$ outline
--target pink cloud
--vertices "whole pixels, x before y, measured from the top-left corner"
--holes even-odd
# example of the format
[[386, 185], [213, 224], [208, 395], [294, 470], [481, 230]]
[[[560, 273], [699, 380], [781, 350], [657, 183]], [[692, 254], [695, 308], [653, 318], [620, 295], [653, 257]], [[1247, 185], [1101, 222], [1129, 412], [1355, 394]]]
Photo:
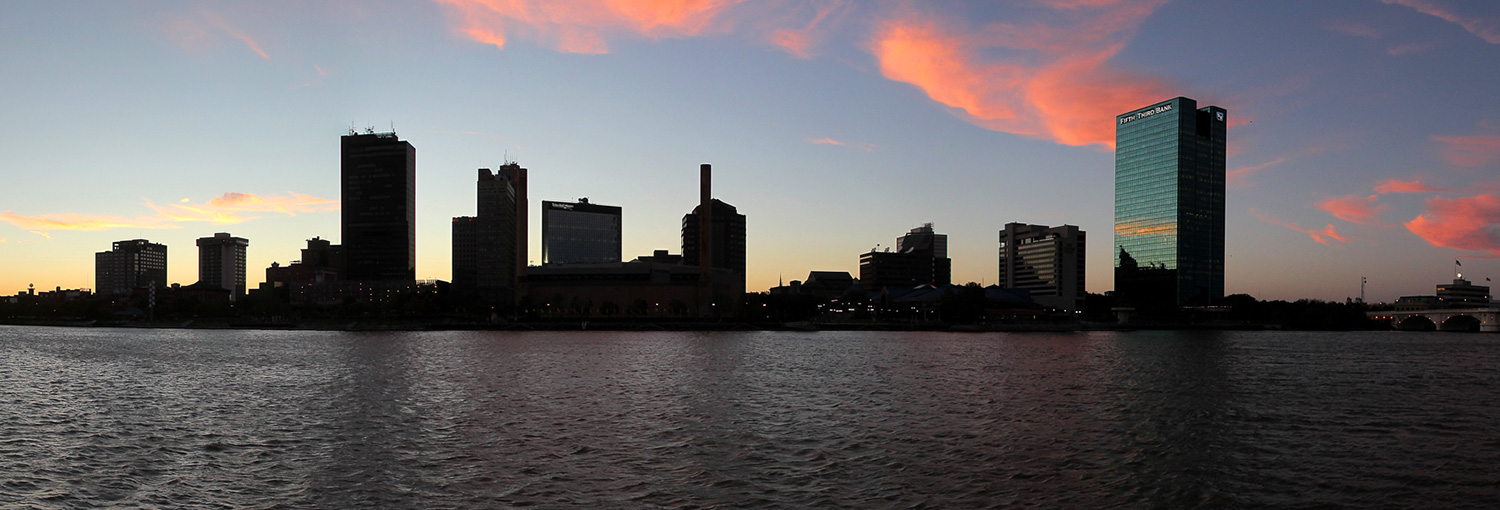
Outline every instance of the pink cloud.
[[1282, 221], [1252, 210], [1258, 219], [1264, 222], [1289, 229], [1309, 235], [1316, 242], [1326, 245], [1331, 245], [1330, 240], [1342, 242], [1346, 242], [1349, 240], [1337, 232], [1331, 223], [1321, 230], [1315, 230], [1301, 227], [1293, 223]]
[[768, 39], [772, 44], [800, 59], [808, 59], [812, 56], [810, 47], [815, 43], [818, 35], [818, 27], [828, 16], [836, 11], [845, 10], [851, 5], [844, 0], [833, 0], [818, 7], [811, 21], [800, 27], [775, 29], [770, 32]]
[[1110, 116], [1178, 95], [1163, 80], [1120, 69], [1109, 63], [1135, 29], [1162, 2], [1148, 1], [1088, 1], [1050, 2], [1063, 22], [1051, 24], [992, 24], [975, 33], [934, 17], [908, 12], [882, 20], [871, 47], [884, 77], [915, 85], [934, 101], [953, 108], [957, 114], [980, 127], [1072, 145], [1098, 145], [1113, 148], [1115, 127]]
[[1226, 172], [1226, 179], [1227, 187], [1232, 188], [1243, 187], [1248, 184], [1248, 177], [1252, 174], [1260, 171], [1283, 163], [1287, 161], [1288, 157], [1283, 155], [1269, 161], [1260, 164], [1233, 169]]
[[1500, 257], [1500, 196], [1492, 194], [1483, 194], [1474, 196], [1456, 198], [1434, 197], [1426, 201], [1426, 210], [1420, 215], [1404, 224], [1407, 229], [1425, 240], [1431, 245], [1461, 250], [1482, 252], [1490, 256]]
[[294, 216], [298, 213], [338, 211], [339, 201], [290, 192], [287, 196], [261, 196], [247, 193], [229, 192], [200, 205], [183, 202], [159, 205], [147, 199], [146, 206], [154, 211], [155, 215], [132, 218], [110, 215], [63, 213], [24, 215], [9, 211], [0, 212], [0, 220], [45, 236], [47, 231], [67, 230], [82, 231], [97, 231], [124, 228], [157, 229], [182, 228], [174, 223], [189, 222], [207, 222], [217, 224], [233, 224], [251, 220], [257, 217], [241, 214], [248, 212], [273, 212]]
[[608, 53], [607, 37], [620, 34], [629, 34], [651, 38], [696, 36], [709, 28], [719, 14], [739, 0], [580, 0], [558, 1], [532, 0], [435, 0], [449, 6], [458, 19], [457, 32], [476, 41], [503, 48], [511, 35], [522, 37], [563, 52], [593, 54]]
[[207, 47], [216, 45], [213, 36], [217, 34], [238, 40], [247, 48], [263, 59], [270, 60], [270, 55], [262, 49], [260, 43], [243, 30], [219, 13], [205, 9], [200, 9], [195, 14], [179, 16], [169, 21], [163, 28], [165, 34], [179, 46], [190, 51], [199, 51]]
[[1381, 32], [1367, 24], [1348, 20], [1336, 20], [1325, 26], [1329, 30], [1338, 33], [1355, 37], [1371, 39], [1377, 39], [1381, 36]]
[[1377, 204], [1378, 195], [1370, 195], [1366, 197], [1354, 196], [1349, 196], [1329, 198], [1318, 203], [1317, 207], [1329, 213], [1338, 218], [1355, 223], [1377, 225], [1382, 225], [1377, 216], [1390, 208], [1385, 204]]
[[860, 149], [865, 152], [874, 152], [876, 145], [864, 142], [848, 143], [826, 137], [823, 138], [813, 139], [806, 140], [810, 143], [814, 144], [838, 146], [848, 146]]
[[[1419, 12], [1437, 17], [1446, 21], [1459, 25], [1467, 31], [1491, 44], [1500, 44], [1500, 17], [1492, 16], [1475, 16], [1460, 12], [1447, 2], [1439, 0], [1381, 0], [1387, 4], [1401, 5], [1414, 9]], [[1489, 2], [1479, 2], [1485, 4]]]
[[1404, 181], [1394, 178], [1390, 178], [1376, 185], [1374, 191], [1379, 194], [1396, 193], [1430, 193], [1443, 191], [1442, 189], [1430, 186], [1417, 180]]
[[1387, 54], [1391, 56], [1402, 56], [1425, 52], [1434, 49], [1437, 45], [1434, 43], [1415, 43], [1413, 44], [1407, 44], [1392, 46], [1387, 49]]
[[1475, 136], [1433, 136], [1432, 139], [1441, 143], [1440, 154], [1443, 159], [1455, 165], [1470, 167], [1482, 167], [1500, 161], [1500, 135], [1477, 135]]

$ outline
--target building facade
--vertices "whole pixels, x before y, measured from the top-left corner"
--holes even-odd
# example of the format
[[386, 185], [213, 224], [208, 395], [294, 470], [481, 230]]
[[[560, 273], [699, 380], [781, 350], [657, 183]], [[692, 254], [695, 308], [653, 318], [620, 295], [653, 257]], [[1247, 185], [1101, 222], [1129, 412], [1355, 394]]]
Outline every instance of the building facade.
[[1054, 227], [1009, 222], [999, 233], [999, 277], [996, 284], [1001, 288], [1026, 289], [1034, 303], [1068, 312], [1082, 312], [1086, 294], [1085, 285], [1085, 267], [1086, 233], [1074, 225]]
[[1117, 116], [1114, 255], [1115, 285], [1120, 305], [1144, 309], [1163, 309], [1184, 306], [1208, 305], [1224, 295], [1225, 182], [1226, 110], [1216, 106], [1198, 108], [1195, 100], [1179, 97]]
[[212, 236], [197, 239], [196, 244], [199, 250], [199, 283], [230, 290], [230, 300], [233, 301], [243, 297], [247, 291], [246, 276], [246, 254], [249, 240], [224, 233], [217, 233]]
[[951, 284], [951, 260], [947, 256], [947, 235], [936, 233], [932, 224], [927, 223], [896, 239], [896, 251], [884, 251], [872, 250], [860, 256], [860, 285], [872, 291], [884, 288], [910, 288], [918, 286], [941, 286]]
[[399, 139], [395, 133], [351, 133], [341, 139], [341, 227], [347, 267], [346, 279], [358, 282], [384, 282], [409, 283], [415, 281], [415, 227], [416, 223], [415, 184], [416, 150], [410, 143]]
[[552, 201], [542, 201], [542, 265], [614, 263], [622, 261], [622, 211], [620, 207], [589, 203], [587, 198], [580, 198], [576, 203]]
[[483, 168], [478, 170], [476, 216], [452, 218], [452, 284], [454, 293], [467, 298], [478, 298], [490, 306], [509, 307], [515, 304], [518, 287], [518, 268], [525, 263], [525, 254], [520, 240], [525, 234], [525, 225], [521, 223], [525, 201], [524, 177], [526, 170], [511, 162], [495, 172]]
[[107, 296], [116, 296], [129, 294], [133, 289], [152, 286], [161, 289], [167, 287], [167, 246], [143, 239], [113, 242], [111, 251], [96, 253], [96, 283], [95, 294]]

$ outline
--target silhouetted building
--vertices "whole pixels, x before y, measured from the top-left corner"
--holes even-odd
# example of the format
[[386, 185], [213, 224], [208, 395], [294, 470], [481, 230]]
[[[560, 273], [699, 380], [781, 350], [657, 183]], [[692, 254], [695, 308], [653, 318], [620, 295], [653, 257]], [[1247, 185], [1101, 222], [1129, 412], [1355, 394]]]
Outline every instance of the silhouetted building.
[[542, 201], [542, 265], [585, 263], [601, 263], [620, 262], [622, 258], [622, 211], [620, 207], [588, 203], [588, 198], [580, 198], [577, 203]]
[[392, 133], [372, 133], [358, 134], [352, 132], [341, 139], [341, 227], [347, 267], [346, 279], [358, 282], [391, 282], [395, 284], [409, 284], [415, 280], [416, 164], [415, 148]]
[[1450, 308], [1482, 308], [1490, 305], [1490, 288], [1486, 286], [1474, 285], [1467, 280], [1460, 277], [1454, 279], [1451, 284], [1439, 284], [1436, 288], [1436, 296], [1443, 306]]
[[947, 235], [935, 233], [931, 222], [910, 231], [898, 239], [896, 252], [874, 250], [860, 255], [860, 283], [866, 290], [877, 291], [882, 288], [909, 288], [926, 285], [942, 286], [951, 284], [951, 261], [947, 256]]
[[473, 217], [455, 217], [452, 226], [453, 287], [455, 293], [465, 298], [478, 298], [491, 306], [508, 307], [515, 305], [518, 287], [518, 267], [524, 263], [525, 255], [519, 242], [525, 231], [524, 225], [520, 223], [525, 191], [522, 183], [526, 170], [511, 162], [493, 174], [489, 169], [479, 169], [477, 184], [477, 215]]
[[113, 242], [111, 251], [96, 253], [96, 275], [95, 294], [107, 296], [128, 295], [133, 289], [147, 287], [153, 285], [159, 289], [167, 287], [167, 246], [143, 239]]
[[1025, 289], [1033, 301], [1040, 305], [1069, 312], [1082, 312], [1086, 295], [1085, 285], [1085, 258], [1086, 236], [1077, 226], [1068, 225], [1053, 227], [1009, 222], [999, 233], [999, 276], [997, 284], [1000, 288]]
[[1226, 111], [1213, 105], [1199, 109], [1193, 99], [1179, 97], [1118, 116], [1115, 183], [1115, 286], [1120, 305], [1145, 309], [1159, 309], [1193, 305], [1207, 305], [1224, 296], [1225, 181]]
[[210, 237], [197, 238], [196, 243], [199, 249], [199, 278], [198, 283], [230, 290], [229, 300], [233, 301], [244, 296], [247, 290], [246, 277], [246, 256], [248, 240], [240, 237], [234, 237], [227, 233], [217, 233]]
[[772, 294], [810, 295], [825, 299], [835, 299], [852, 290], [863, 290], [856, 286], [856, 281], [850, 273], [842, 271], [811, 271], [806, 279], [801, 281], [792, 280], [789, 286], [772, 289]]
[[[717, 269], [727, 269], [741, 273], [746, 271], [746, 216], [738, 213], [736, 207], [713, 198], [711, 202], [712, 213], [710, 217], [710, 249], [711, 267]], [[703, 209], [701, 204], [682, 218], [682, 252], [685, 264], [699, 267], [702, 251], [700, 244], [700, 213]]]
[[301, 258], [284, 266], [274, 262], [266, 270], [266, 279], [257, 292], [269, 293], [284, 302], [300, 304], [336, 304], [342, 301], [343, 294], [341, 286], [344, 258], [342, 246], [333, 244], [329, 241], [317, 237], [307, 240], [307, 247], [301, 250]]
[[711, 269], [711, 279], [703, 285], [699, 267], [679, 264], [674, 255], [659, 253], [626, 262], [591, 264], [573, 264], [531, 267], [527, 277], [527, 303], [532, 312], [544, 317], [620, 317], [666, 317], [681, 318], [704, 317], [733, 317], [739, 314], [743, 292], [742, 274], [722, 269]]

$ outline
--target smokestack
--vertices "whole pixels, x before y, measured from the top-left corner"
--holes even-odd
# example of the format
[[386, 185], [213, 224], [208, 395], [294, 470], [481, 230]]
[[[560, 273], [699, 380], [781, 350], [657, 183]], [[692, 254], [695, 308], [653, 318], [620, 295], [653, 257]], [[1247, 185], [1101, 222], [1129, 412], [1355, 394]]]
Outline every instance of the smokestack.
[[700, 165], [700, 195], [699, 218], [699, 258], [698, 262], [700, 270], [699, 284], [700, 296], [699, 302], [700, 314], [705, 316], [710, 314], [712, 305], [712, 287], [711, 283], [713, 254], [712, 249], [712, 213], [711, 180], [711, 165], [706, 163]]

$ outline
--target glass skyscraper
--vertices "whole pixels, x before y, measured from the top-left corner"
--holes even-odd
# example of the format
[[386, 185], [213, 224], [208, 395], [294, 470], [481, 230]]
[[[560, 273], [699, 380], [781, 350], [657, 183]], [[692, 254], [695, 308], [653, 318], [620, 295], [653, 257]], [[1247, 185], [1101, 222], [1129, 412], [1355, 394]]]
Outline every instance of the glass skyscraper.
[[1193, 99], [1178, 97], [1117, 116], [1115, 187], [1115, 286], [1120, 305], [1144, 309], [1207, 305], [1224, 294], [1225, 171], [1226, 109], [1214, 106], [1199, 108]]

